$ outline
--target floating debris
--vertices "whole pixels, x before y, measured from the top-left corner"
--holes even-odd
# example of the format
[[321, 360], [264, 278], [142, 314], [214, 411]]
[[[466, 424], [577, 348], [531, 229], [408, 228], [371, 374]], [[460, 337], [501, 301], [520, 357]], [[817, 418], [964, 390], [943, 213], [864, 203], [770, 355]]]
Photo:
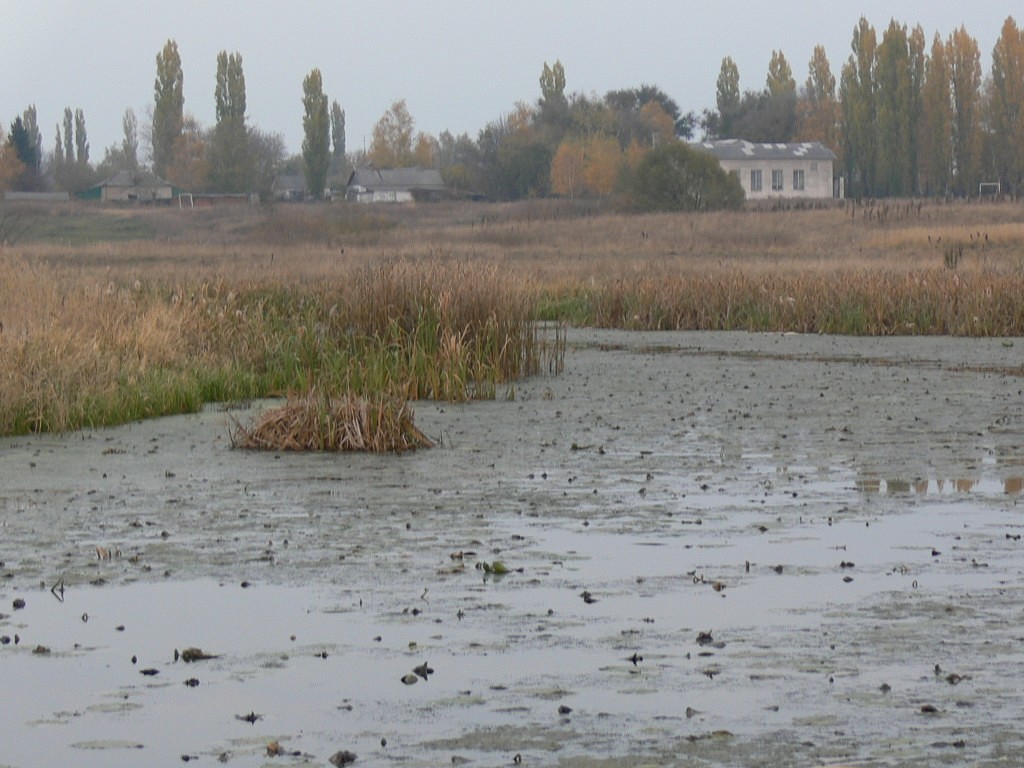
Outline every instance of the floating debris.
[[217, 655], [206, 653], [202, 649], [195, 647], [190, 647], [182, 651], [180, 655], [181, 660], [187, 663], [218, 658]]
[[244, 715], [235, 715], [236, 719], [241, 721], [246, 722], [253, 724], [262, 719], [262, 715], [258, 714], [253, 711], [249, 713]]
[[483, 561], [479, 562], [479, 566], [486, 574], [499, 575], [505, 575], [510, 573], [510, 569], [502, 562], [497, 560], [490, 563]]
[[412, 685], [418, 682], [419, 678], [416, 674], [412, 673], [406, 673], [401, 679], [402, 682], [407, 685]]
[[429, 675], [433, 674], [435, 670], [425, 662], [413, 669], [414, 674], [422, 679], [427, 680]]
[[[337, 768], [353, 763], [357, 758], [356, 754], [347, 750], [342, 750], [337, 752], [328, 759], [329, 762]], [[386, 745], [386, 741], [382, 739], [382, 746]]]

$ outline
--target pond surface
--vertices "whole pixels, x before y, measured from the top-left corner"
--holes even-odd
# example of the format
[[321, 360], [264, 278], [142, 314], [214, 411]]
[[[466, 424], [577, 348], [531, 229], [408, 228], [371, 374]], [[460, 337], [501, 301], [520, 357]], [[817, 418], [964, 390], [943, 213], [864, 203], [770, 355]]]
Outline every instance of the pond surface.
[[[528, 765], [872, 765], [1005, 764], [1024, 751], [1019, 719], [1024, 710], [1024, 541], [1024, 372], [1018, 340], [868, 339], [767, 335], [572, 331], [565, 374], [517, 383], [514, 400], [464, 405], [417, 404], [417, 424], [441, 443], [436, 449], [398, 456], [272, 454], [231, 450], [228, 418], [251, 419], [260, 405], [62, 436], [5, 439], [0, 446], [0, 592], [1, 766], [166, 764], [323, 765], [340, 749], [358, 754], [356, 765]], [[186, 663], [188, 648], [215, 657]]]

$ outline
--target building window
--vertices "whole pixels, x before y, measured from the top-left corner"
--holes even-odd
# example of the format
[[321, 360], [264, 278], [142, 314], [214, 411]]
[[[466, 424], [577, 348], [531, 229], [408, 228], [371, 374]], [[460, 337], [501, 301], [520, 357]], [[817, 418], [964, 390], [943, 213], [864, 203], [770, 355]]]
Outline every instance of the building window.
[[752, 192], [758, 192], [762, 190], [762, 170], [750, 170], [750, 188]]
[[793, 169], [793, 189], [801, 191], [805, 189], [805, 174], [803, 169]]
[[783, 190], [783, 170], [772, 170], [772, 191], [778, 192]]

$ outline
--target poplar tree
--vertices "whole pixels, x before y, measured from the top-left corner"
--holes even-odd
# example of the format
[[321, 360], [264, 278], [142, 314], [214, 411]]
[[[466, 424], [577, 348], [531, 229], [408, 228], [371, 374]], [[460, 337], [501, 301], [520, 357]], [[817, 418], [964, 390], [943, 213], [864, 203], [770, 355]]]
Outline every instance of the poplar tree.
[[911, 135], [914, 128], [910, 121], [911, 95], [910, 57], [906, 27], [892, 20], [877, 49], [876, 66], [877, 99], [876, 108], [878, 147], [878, 170], [877, 187], [873, 194], [895, 196], [903, 196], [912, 192], [911, 155]]
[[953, 189], [959, 195], [974, 194], [980, 177], [981, 127], [981, 92], [982, 72], [977, 41], [962, 26], [950, 35], [947, 44], [947, 53], [950, 69], [953, 112]]
[[303, 122], [304, 136], [302, 151], [307, 188], [312, 197], [319, 200], [323, 197], [330, 160], [330, 119], [327, 98], [323, 91], [321, 71], [315, 68], [303, 79], [303, 97], [304, 115]]
[[993, 49], [991, 74], [988, 90], [992, 152], [996, 173], [1006, 192], [1018, 195], [1024, 186], [1024, 28], [1019, 28], [1011, 15], [1005, 20], [1000, 36]]
[[776, 141], [791, 141], [797, 129], [796, 94], [796, 84], [789, 64], [782, 52], [773, 50], [766, 79], [766, 88], [762, 111], [766, 120], [768, 129]]
[[940, 35], [936, 33], [926, 62], [922, 90], [922, 112], [920, 136], [920, 165], [922, 189], [927, 195], [940, 196], [949, 193], [952, 171], [952, 105], [950, 89], [951, 76], [948, 64], [946, 47]]
[[340, 106], [337, 101], [333, 101], [331, 107], [331, 126], [333, 150], [333, 158], [336, 164], [340, 165], [344, 163], [346, 152], [346, 117], [345, 112]]
[[875, 58], [877, 46], [876, 30], [862, 16], [854, 30], [851, 46], [852, 53], [843, 68], [840, 83], [840, 94], [844, 131], [844, 160], [851, 194], [856, 197], [875, 194], [875, 179], [877, 163]]
[[836, 96], [836, 81], [823, 45], [817, 45], [808, 66], [808, 75], [802, 95], [797, 105], [798, 123], [797, 135], [800, 140], [821, 142], [838, 153], [840, 146], [838, 122], [839, 117]]
[[540, 108], [542, 113], [548, 113], [555, 119], [564, 115], [568, 108], [568, 102], [564, 94], [566, 80], [564, 68], [560, 61], [556, 60], [555, 64], [550, 66], [545, 61], [539, 81], [541, 90]]
[[184, 117], [183, 76], [177, 43], [173, 40], [168, 40], [161, 52], [156, 57], [157, 71], [154, 87], [154, 109], [152, 123], [152, 148], [154, 172], [159, 176], [164, 176], [173, 162], [175, 146], [183, 131]]
[[36, 105], [32, 104], [23, 113], [23, 122], [24, 128], [28, 136], [29, 142], [32, 151], [31, 166], [37, 175], [41, 169], [42, 157], [42, 134], [38, 126]]
[[209, 151], [209, 164], [208, 179], [211, 186], [221, 191], [238, 193], [249, 191], [253, 176], [249, 148], [249, 138], [246, 123], [246, 100], [245, 81], [241, 54], [223, 51], [218, 54], [215, 91], [216, 124], [213, 131]]
[[122, 124], [124, 136], [122, 140], [122, 150], [125, 163], [128, 169], [134, 171], [138, 166], [138, 123], [133, 109], [130, 107], [126, 109], [122, 119]]
[[731, 137], [732, 124], [739, 111], [741, 99], [738, 68], [734, 60], [726, 55], [722, 62], [716, 84], [717, 123], [711, 126], [711, 133], [718, 137], [725, 138]]
[[77, 108], [74, 115], [75, 131], [76, 159], [78, 164], [83, 165], [87, 164], [89, 159], [89, 145], [83, 109]]
[[53, 155], [53, 165], [58, 169], [64, 162], [64, 147], [62, 142], [61, 129], [60, 123], [56, 123], [56, 137]]
[[65, 107], [64, 111], [63, 122], [64, 131], [63, 138], [64, 149], [63, 154], [64, 159], [69, 162], [73, 161], [75, 156], [74, 129], [74, 115], [71, 107]]
[[770, 97], [795, 96], [796, 84], [789, 64], [782, 52], [773, 50], [766, 79], [766, 88]]

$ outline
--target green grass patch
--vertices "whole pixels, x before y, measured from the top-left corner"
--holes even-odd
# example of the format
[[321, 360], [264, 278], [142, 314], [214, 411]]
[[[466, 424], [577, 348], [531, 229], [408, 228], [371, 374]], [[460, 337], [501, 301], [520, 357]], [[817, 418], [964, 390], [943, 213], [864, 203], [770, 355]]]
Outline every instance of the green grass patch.
[[58, 211], [50, 215], [28, 214], [18, 225], [18, 241], [74, 246], [89, 245], [104, 242], [117, 242], [154, 239], [155, 233], [153, 227], [142, 217], [121, 215], [99, 212], [75, 213]]

